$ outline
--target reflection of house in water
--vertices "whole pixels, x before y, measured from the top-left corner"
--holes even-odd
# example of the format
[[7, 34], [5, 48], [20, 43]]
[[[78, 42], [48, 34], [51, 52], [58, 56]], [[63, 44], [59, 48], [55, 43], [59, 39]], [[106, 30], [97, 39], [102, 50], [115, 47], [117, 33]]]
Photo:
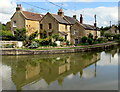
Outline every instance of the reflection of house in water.
[[[11, 66], [12, 70], [12, 79], [15, 84], [17, 89], [19, 90], [23, 88], [22, 87], [30, 83], [33, 83], [38, 81], [42, 79], [44, 79], [45, 80], [47, 84], [51, 84], [53, 82], [57, 80], [60, 85], [64, 82], [64, 78], [71, 74], [75, 74], [74, 75], [80, 72], [81, 77], [83, 73], [83, 69], [97, 62], [100, 58], [100, 54], [96, 53], [91, 53], [87, 52], [89, 53], [78, 53], [62, 55], [63, 54], [57, 55], [43, 56], [43, 57], [38, 56], [34, 56], [30, 58], [26, 57], [17, 56], [19, 57], [17, 59], [14, 57], [15, 62], [9, 61], [9, 58], [8, 61], [9, 62], [2, 62], [4, 63], [10, 66]], [[96, 69], [94, 73], [96, 74]]]

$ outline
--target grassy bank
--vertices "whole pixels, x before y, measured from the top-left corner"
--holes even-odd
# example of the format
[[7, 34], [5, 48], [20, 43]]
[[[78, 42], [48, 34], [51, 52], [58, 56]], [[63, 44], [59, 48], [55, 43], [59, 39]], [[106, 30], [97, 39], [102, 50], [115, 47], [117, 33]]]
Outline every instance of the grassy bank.
[[80, 49], [84, 48], [82, 49], [87, 48], [95, 48], [105, 46], [111, 45], [118, 44], [117, 42], [113, 41], [105, 43], [91, 45], [84, 45], [78, 46], [74, 46], [60, 47], [41, 47], [33, 49], [26, 48], [22, 48], [22, 50], [59, 50], [72, 49]]

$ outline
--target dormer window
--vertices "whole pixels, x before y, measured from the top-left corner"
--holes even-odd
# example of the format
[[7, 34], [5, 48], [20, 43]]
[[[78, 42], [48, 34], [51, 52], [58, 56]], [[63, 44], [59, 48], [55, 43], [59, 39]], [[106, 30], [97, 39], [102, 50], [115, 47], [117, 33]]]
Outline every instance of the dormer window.
[[17, 21], [13, 21], [13, 27], [17, 27], [16, 22]]

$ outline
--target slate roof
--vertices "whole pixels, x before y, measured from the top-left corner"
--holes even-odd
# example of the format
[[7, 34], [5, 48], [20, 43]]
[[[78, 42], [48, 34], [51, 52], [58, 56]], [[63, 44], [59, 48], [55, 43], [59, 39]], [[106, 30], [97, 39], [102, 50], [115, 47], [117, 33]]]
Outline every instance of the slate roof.
[[93, 25], [85, 24], [80, 24], [87, 30], [95, 30], [96, 29]]
[[70, 23], [68, 24], [75, 24], [78, 20], [72, 17], [66, 16], [63, 17]]
[[22, 13], [26, 19], [27, 19], [33, 20], [40, 21], [44, 15], [35, 13], [30, 12], [26, 11], [22, 11]]
[[59, 31], [60, 34], [65, 35], [69, 35], [67, 33]]
[[75, 19], [72, 17], [66, 16], [62, 17], [58, 15], [54, 14], [50, 14], [60, 23], [67, 24], [71, 24], [69, 25], [74, 24], [77, 22], [77, 19]]
[[69, 22], [65, 20], [65, 19], [60, 16], [55, 14], [51, 14], [59, 23], [68, 24], [69, 24]]

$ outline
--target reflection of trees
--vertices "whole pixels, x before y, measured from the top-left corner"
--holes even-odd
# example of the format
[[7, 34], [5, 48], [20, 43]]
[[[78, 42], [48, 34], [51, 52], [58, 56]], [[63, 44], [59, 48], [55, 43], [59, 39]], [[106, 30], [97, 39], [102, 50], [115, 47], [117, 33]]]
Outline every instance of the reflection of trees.
[[[43, 79], [45, 80], [47, 84], [52, 84], [50, 83], [56, 80], [58, 81], [59, 85], [62, 85], [64, 81], [64, 78], [71, 74], [72, 74], [76, 75], [79, 71], [82, 78], [83, 70], [83, 69], [97, 62], [100, 58], [100, 57], [99, 53], [95, 53], [89, 52], [86, 53], [79, 53], [65, 54], [61, 54], [42, 56], [9, 56], [3, 56], [3, 64], [10, 66], [12, 69], [12, 79], [15, 84], [17, 89], [20, 90], [21, 88], [22, 87], [27, 84], [39, 81], [39, 80]], [[96, 70], [95, 71], [96, 73]], [[95, 75], [96, 77], [96, 74]]]

